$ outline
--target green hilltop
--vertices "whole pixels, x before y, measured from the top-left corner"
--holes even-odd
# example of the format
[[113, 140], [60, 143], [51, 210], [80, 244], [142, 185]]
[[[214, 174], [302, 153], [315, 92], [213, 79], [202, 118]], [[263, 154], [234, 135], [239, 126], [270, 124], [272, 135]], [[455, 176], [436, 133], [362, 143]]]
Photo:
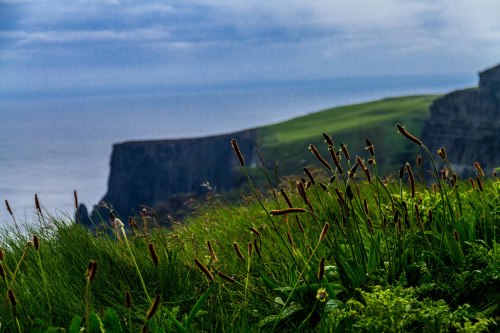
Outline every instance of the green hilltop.
[[[423, 122], [429, 115], [429, 108], [432, 102], [441, 95], [420, 95], [390, 98], [358, 104], [332, 108], [264, 127], [258, 129], [258, 141], [260, 149], [264, 157], [279, 161], [281, 174], [287, 174], [296, 173], [300, 166], [312, 164], [316, 158], [311, 154], [307, 154], [307, 148], [309, 144], [322, 145], [323, 140], [321, 133], [331, 134], [338, 150], [341, 142], [348, 143], [353, 152], [360, 153], [366, 145], [365, 139], [370, 139], [377, 149], [377, 155], [390, 170], [394, 170], [394, 166], [414, 157], [415, 148], [411, 143], [401, 144], [395, 129], [395, 123], [403, 123], [406, 128], [414, 133], [421, 133]], [[382, 172], [389, 170], [384, 168]]]

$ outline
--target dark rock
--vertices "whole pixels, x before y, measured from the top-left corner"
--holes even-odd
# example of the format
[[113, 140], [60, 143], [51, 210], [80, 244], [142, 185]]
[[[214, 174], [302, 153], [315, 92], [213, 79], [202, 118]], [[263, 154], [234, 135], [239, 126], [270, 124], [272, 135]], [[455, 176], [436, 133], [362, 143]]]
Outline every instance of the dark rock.
[[85, 204], [80, 204], [78, 207], [77, 211], [75, 213], [74, 219], [77, 224], [80, 224], [90, 229], [93, 229], [93, 224], [89, 216], [88, 210]]
[[[236, 133], [202, 138], [169, 140], [124, 142], [114, 145], [110, 165], [110, 175], [108, 181], [108, 190], [102, 200], [124, 219], [128, 216], [139, 213], [143, 206], [158, 208], [164, 213], [174, 215], [176, 211], [180, 211], [180, 215], [190, 210], [190, 206], [184, 204], [191, 198], [196, 198], [206, 194], [207, 190], [202, 184], [207, 182], [218, 192], [229, 191], [240, 187], [246, 182], [241, 171], [239, 163], [230, 145], [230, 139], [236, 138], [247, 163], [251, 163], [254, 159], [254, 151], [256, 143], [256, 133], [253, 129]], [[107, 216], [107, 209], [96, 208], [93, 217], [99, 210], [100, 216]]]
[[434, 154], [438, 148], [445, 147], [450, 161], [455, 172], [468, 175], [473, 168], [475, 160], [481, 164], [485, 172], [500, 166], [500, 64], [479, 74], [480, 80], [478, 88], [469, 89], [453, 92], [435, 101], [430, 108], [431, 114], [430, 118], [425, 122], [422, 135], [423, 141]]

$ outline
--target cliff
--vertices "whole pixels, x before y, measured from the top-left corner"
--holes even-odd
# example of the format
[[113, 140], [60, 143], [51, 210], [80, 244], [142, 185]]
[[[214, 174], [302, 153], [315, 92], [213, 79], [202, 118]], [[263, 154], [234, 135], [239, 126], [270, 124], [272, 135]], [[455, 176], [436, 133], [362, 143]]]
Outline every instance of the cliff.
[[[183, 206], [186, 200], [203, 195], [207, 190], [202, 184], [207, 183], [218, 192], [228, 191], [241, 187], [245, 180], [239, 166], [239, 163], [230, 145], [230, 139], [236, 138], [248, 164], [253, 160], [256, 141], [256, 134], [253, 129], [232, 134], [190, 139], [127, 142], [114, 145], [111, 158], [107, 192], [101, 201], [112, 206], [118, 215], [124, 218], [140, 211], [143, 206], [153, 207], [162, 213], [176, 215], [176, 211], [190, 209]], [[107, 211], [96, 207], [94, 211], [94, 217], [97, 209], [102, 216], [107, 216]], [[159, 217], [164, 220], [163, 216]]]
[[478, 161], [485, 171], [500, 166], [500, 65], [479, 73], [479, 88], [456, 91], [436, 100], [430, 107], [431, 116], [425, 121], [422, 134], [423, 141], [434, 153], [439, 148], [445, 146], [448, 157], [455, 171], [462, 174], [468, 174], [472, 168], [474, 161]]

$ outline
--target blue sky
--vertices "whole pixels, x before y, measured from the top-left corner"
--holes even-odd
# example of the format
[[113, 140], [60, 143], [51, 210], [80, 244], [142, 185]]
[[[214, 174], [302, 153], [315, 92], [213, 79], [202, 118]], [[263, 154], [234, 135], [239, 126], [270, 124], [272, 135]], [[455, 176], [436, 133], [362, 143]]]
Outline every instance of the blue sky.
[[307, 0], [287, 1], [258, 0], [240, 1], [218, 0], [154, 1], [0, 0], [0, 98], [20, 98], [24, 96], [97, 94], [104, 92], [114, 93], [168, 86], [274, 80], [295, 80], [337, 77], [475, 72], [500, 62], [500, 0], [443, 0], [311, 1]]

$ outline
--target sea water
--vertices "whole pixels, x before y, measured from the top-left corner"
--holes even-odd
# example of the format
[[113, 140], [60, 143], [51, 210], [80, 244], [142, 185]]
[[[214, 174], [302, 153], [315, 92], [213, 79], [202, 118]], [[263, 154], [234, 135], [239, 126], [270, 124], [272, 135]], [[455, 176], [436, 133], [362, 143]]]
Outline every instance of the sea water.
[[73, 215], [73, 190], [77, 191], [80, 202], [90, 207], [98, 203], [106, 191], [110, 156], [113, 143], [135, 140], [197, 137], [231, 132], [281, 121], [330, 107], [394, 96], [413, 94], [442, 93], [476, 84], [475, 75], [451, 75], [406, 76], [269, 82], [257, 82], [172, 86], [98, 93], [36, 95], [0, 96], [0, 225], [11, 220], [3, 202], [8, 200], [16, 216], [27, 223], [34, 218], [34, 196], [37, 192], [42, 206], [51, 214]]

